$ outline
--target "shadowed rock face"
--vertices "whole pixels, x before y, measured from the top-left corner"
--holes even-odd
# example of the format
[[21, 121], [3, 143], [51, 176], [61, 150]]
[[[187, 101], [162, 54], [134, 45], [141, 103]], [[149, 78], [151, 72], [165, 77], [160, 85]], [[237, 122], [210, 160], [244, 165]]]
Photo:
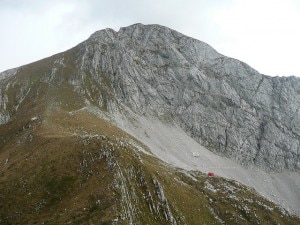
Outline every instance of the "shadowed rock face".
[[[281, 171], [287, 169], [293, 171], [300, 171], [300, 116], [299, 112], [300, 102], [300, 79], [293, 77], [283, 78], [266, 76], [259, 73], [244, 63], [237, 60], [221, 55], [208, 45], [202, 42], [186, 36], [163, 26], [136, 24], [125, 28], [121, 28], [118, 32], [108, 29], [95, 32], [89, 39], [70, 50], [54, 57], [38, 81], [50, 84], [66, 82], [74, 87], [77, 92], [95, 104], [109, 112], [113, 112], [123, 106], [129, 107], [138, 114], [155, 116], [162, 120], [178, 124], [193, 138], [214, 152], [232, 159], [248, 167], [255, 165], [268, 171]], [[0, 99], [0, 123], [6, 123], [18, 109], [18, 105], [24, 97], [30, 91], [29, 82], [24, 82], [23, 89], [16, 94], [17, 98], [15, 107], [8, 105], [9, 101], [6, 91], [8, 84], [16, 72], [10, 76], [1, 74]], [[61, 77], [61, 73], [66, 73], [68, 67], [73, 68], [68, 70], [68, 76]]]

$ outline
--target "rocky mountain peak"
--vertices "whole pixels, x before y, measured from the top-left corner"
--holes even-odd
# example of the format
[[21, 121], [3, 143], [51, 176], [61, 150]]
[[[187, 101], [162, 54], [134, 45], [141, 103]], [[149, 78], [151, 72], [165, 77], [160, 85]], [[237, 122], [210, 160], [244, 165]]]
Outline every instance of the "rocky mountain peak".
[[299, 129], [297, 124], [300, 119], [298, 109], [300, 105], [299, 98], [299, 78], [274, 78], [263, 75], [243, 62], [221, 55], [207, 44], [184, 35], [169, 28], [158, 25], [151, 25], [135, 24], [128, 27], [121, 28], [118, 32], [108, 29], [97, 31], [81, 47], [83, 68], [93, 74], [97, 83], [97, 71], [102, 71], [108, 76], [112, 83], [113, 93], [117, 102], [123, 103], [138, 113], [164, 116], [168, 115], [197, 141], [217, 153], [238, 161], [246, 166], [258, 166], [267, 170], [281, 171], [285, 169], [298, 171], [300, 167], [299, 158]]
[[[300, 103], [300, 82], [298, 78], [274, 78], [263, 75], [241, 61], [221, 55], [206, 43], [196, 40], [164, 26], [136, 24], [122, 28], [117, 32], [111, 29], [100, 30], [91, 35], [89, 39], [79, 45], [72, 50], [57, 56], [55, 61], [49, 67], [49, 72], [44, 71], [42, 81], [66, 80], [66, 75], [56, 76], [65, 70], [65, 63], [72, 64], [67, 79], [70, 85], [76, 85], [76, 89], [83, 93], [88, 94], [89, 100], [95, 102], [100, 108], [105, 106], [111, 114], [122, 105], [128, 107], [140, 115], [149, 115], [160, 118], [168, 118], [181, 127], [194, 139], [216, 153], [230, 158], [248, 167], [257, 166], [267, 170], [281, 171], [286, 169], [299, 171], [300, 145], [300, 117], [299, 113]], [[7, 122], [16, 106], [10, 106], [14, 109], [9, 113], [6, 106], [9, 101], [4, 89], [10, 85], [3, 85], [1, 91], [1, 103], [2, 123]], [[20, 94], [20, 100], [30, 87], [24, 88], [25, 84], [31, 85], [26, 81]], [[5, 72], [0, 77], [8, 77]], [[94, 85], [87, 85], [87, 80]]]
[[93, 33], [89, 38], [91, 40], [97, 40], [101, 41], [102, 40], [106, 40], [107, 38], [114, 39], [117, 34], [117, 32], [110, 28], [105, 29], [101, 30], [100, 30]]
[[[125, 44], [134, 43], [134, 47], [139, 48], [145, 48], [156, 47], [157, 49], [168, 48], [179, 51], [186, 47], [191, 47], [186, 51], [191, 51], [195, 53], [196, 59], [203, 60], [207, 59], [220, 57], [221, 55], [215, 51], [212, 47], [205, 43], [195, 39], [186, 36], [178, 32], [167, 27], [155, 24], [151, 25], [144, 25], [139, 23], [126, 27], [121, 27], [118, 32], [111, 29], [110, 28], [98, 31], [91, 35], [88, 41], [90, 40], [102, 42], [109, 42], [113, 41], [116, 43], [121, 43]], [[131, 47], [130, 45], [125, 47]], [[193, 51], [197, 50], [197, 52]]]
[[[243, 62], [222, 55], [205, 43], [186, 36], [169, 28], [158, 25], [135, 24], [121, 29], [117, 32], [111, 29], [106, 29], [95, 32], [87, 40], [71, 50], [56, 56], [52, 59], [47, 59], [47, 66], [41, 71], [38, 66], [34, 75], [28, 70], [28, 77], [39, 75], [42, 82], [61, 82], [65, 80], [86, 98], [113, 114], [116, 109], [124, 106], [129, 108], [139, 115], [149, 115], [163, 120], [167, 119], [183, 129], [194, 139], [215, 153], [225, 156], [238, 162], [247, 167], [258, 166], [266, 170], [282, 171], [286, 169], [299, 172], [300, 166], [300, 125], [300, 116], [299, 112], [300, 104], [300, 82], [298, 78], [273, 78], [261, 74]], [[18, 107], [25, 94], [29, 91], [32, 78], [21, 83], [22, 88], [16, 94], [18, 101], [10, 100], [6, 92], [8, 87], [16, 87], [16, 82], [7, 81], [14, 85], [7, 84], [1, 85], [1, 123], [6, 123]], [[5, 78], [4, 84], [7, 79], [7, 72], [0, 75]], [[26, 71], [27, 67], [21, 67], [18, 71]], [[11, 104], [16, 101], [16, 105]]]
[[[188, 224], [181, 220], [181, 215], [190, 215], [191, 204], [181, 208], [182, 196], [199, 197], [195, 202], [197, 206], [203, 202], [201, 185], [217, 195], [212, 198], [211, 193], [204, 196], [211, 208], [220, 205], [217, 199], [232, 193], [232, 187], [228, 189], [227, 181], [221, 180], [222, 185], [209, 181], [207, 176], [202, 174], [203, 182], [187, 171], [215, 172], [217, 181], [221, 176], [238, 181], [255, 189], [260, 193], [299, 216], [300, 200], [299, 180], [300, 162], [300, 79], [293, 77], [286, 78], [265, 76], [239, 60], [224, 56], [205, 43], [186, 36], [169, 28], [158, 25], [135, 24], [116, 31], [109, 29], [97, 31], [85, 41], [67, 51], [33, 63], [0, 73], [0, 162], [4, 162], [0, 170], [1, 193], [0, 198], [0, 222], [15, 220], [33, 212], [47, 212], [48, 207], [53, 208], [48, 218], [65, 212], [66, 204], [73, 213], [50, 223], [63, 224], [78, 216], [79, 220], [89, 217], [82, 216], [101, 209], [116, 213], [102, 219], [134, 222], [146, 217], [149, 224], [166, 222]], [[234, 214], [223, 213], [224, 209], [211, 212], [228, 223], [242, 223], [231, 215], [241, 212], [249, 223], [263, 223], [264, 219], [257, 220], [257, 208], [262, 204], [243, 198], [250, 192], [245, 188], [246, 194], [232, 196], [225, 208]], [[18, 198], [30, 203], [19, 208], [17, 212], [13, 211], [18, 199], [12, 201], [10, 193], [17, 193]], [[64, 198], [69, 191], [75, 199], [81, 194], [81, 209], [72, 201], [68, 203]], [[275, 209], [272, 215], [276, 219], [285, 212]], [[30, 194], [35, 187], [41, 187], [32, 199]], [[245, 207], [252, 207], [255, 213], [249, 216]], [[232, 184], [236, 190], [242, 190], [239, 183]], [[95, 185], [94, 180], [101, 181], [102, 189]], [[260, 218], [265, 218], [265, 211], [261, 209]], [[86, 190], [90, 190], [94, 194], [86, 197]], [[57, 211], [61, 197], [65, 201]], [[183, 174], [179, 176], [177, 167], [183, 169]], [[247, 202], [247, 206], [241, 206], [236, 203]], [[113, 187], [107, 195], [102, 190], [107, 190]], [[28, 187], [25, 178], [31, 182]], [[172, 201], [173, 195], [179, 200]], [[101, 218], [97, 214], [93, 214], [95, 218]], [[103, 183], [103, 177], [109, 178]], [[173, 184], [175, 179], [179, 186]]]

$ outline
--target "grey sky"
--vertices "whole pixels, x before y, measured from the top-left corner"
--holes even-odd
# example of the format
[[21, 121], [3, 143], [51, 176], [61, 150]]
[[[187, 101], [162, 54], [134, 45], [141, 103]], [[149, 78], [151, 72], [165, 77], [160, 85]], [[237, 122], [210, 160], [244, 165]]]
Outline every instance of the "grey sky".
[[109, 27], [117, 30], [121, 27], [137, 23], [151, 24], [155, 23], [167, 26], [187, 35], [203, 41], [209, 44], [222, 54], [242, 60], [262, 73], [270, 75], [300, 75], [300, 64], [298, 58], [300, 50], [300, 0], [294, 0], [154, 0], [150, 1], [140, 0], [87, 0], [83, 1], [59, 0], [46, 1], [38, 0], [0, 0], [0, 25], [1, 29], [0, 42], [0, 71], [26, 64], [65, 50], [72, 47], [87, 38], [94, 31]]

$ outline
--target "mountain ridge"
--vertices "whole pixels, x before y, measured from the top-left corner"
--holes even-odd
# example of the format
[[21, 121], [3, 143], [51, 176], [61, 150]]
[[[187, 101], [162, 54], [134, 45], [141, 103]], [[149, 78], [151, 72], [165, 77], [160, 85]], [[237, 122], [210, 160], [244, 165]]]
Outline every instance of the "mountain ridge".
[[[19, 135], [36, 119], [46, 125], [47, 118], [53, 114], [53, 108], [65, 111], [70, 115], [86, 111], [104, 118], [134, 137], [150, 150], [154, 155], [174, 166], [190, 170], [199, 170], [206, 173], [209, 168], [215, 170], [217, 175], [237, 180], [254, 188], [273, 201], [294, 213], [299, 214], [300, 203], [299, 196], [299, 141], [297, 121], [299, 120], [298, 105], [300, 80], [296, 78], [273, 78], [260, 74], [243, 62], [221, 55], [208, 45], [163, 26], [137, 24], [124, 28], [120, 28], [118, 32], [108, 29], [95, 32], [85, 41], [71, 49], [34, 63], [1, 73], [0, 78], [0, 124], [10, 130], [5, 137], [1, 137], [0, 144], [5, 147], [24, 141]], [[3, 162], [10, 158], [3, 154]], [[78, 122], [76, 130], [80, 130], [81, 126]], [[23, 139], [31, 140], [30, 134]], [[224, 156], [236, 162], [227, 161]], [[206, 149], [218, 154], [218, 157]], [[47, 138], [58, 138], [52, 135]], [[263, 178], [266, 182], [260, 183]]]

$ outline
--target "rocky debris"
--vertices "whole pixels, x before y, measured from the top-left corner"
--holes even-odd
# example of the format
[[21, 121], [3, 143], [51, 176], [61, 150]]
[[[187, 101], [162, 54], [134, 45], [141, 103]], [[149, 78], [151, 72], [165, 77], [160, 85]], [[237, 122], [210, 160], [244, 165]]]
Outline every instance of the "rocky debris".
[[39, 118], [35, 116], [36, 117], [32, 117], [31, 120], [33, 122], [37, 120]]
[[155, 187], [156, 193], [160, 201], [160, 202], [157, 207], [158, 209], [158, 211], [162, 211], [166, 221], [169, 221], [172, 225], [176, 225], [177, 223], [173, 216], [169, 206], [168, 201], [165, 196], [163, 189], [161, 185], [156, 178], [153, 178], [153, 183]]
[[0, 73], [0, 80], [2, 80], [11, 76], [15, 76], [13, 75], [17, 74], [19, 68], [13, 68], [15, 69], [10, 69]]
[[218, 188], [217, 190], [211, 183], [208, 182], [210, 181], [205, 181], [204, 185], [205, 183], [205, 186], [204, 187], [208, 190], [214, 193], [217, 193], [218, 192]]
[[11, 70], [15, 72], [12, 74], [11, 73], [6, 76], [6, 72], [4, 72], [5, 74], [0, 73], [0, 78], [5, 75], [7, 79], [0, 80], [0, 125], [9, 122], [13, 114], [15, 114], [18, 110], [21, 104], [26, 97], [29, 93], [31, 89], [30, 85], [30, 81], [25, 81], [17, 80], [17, 79], [14, 75], [16, 75], [18, 70]]

